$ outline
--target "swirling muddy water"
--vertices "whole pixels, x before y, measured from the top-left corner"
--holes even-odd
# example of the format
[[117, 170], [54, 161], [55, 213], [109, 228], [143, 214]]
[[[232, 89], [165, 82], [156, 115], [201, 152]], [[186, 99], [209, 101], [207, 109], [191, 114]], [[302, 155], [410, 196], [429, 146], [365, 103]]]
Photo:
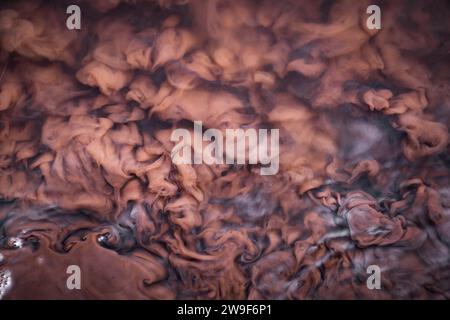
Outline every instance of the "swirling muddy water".
[[[450, 7], [447, 1], [332, 1], [324, 0], [198, 1], [163, 0], [148, 1], [95, 0], [89, 1], [1, 1], [0, 15], [0, 299], [448, 299], [450, 295], [450, 162], [448, 129], [450, 122]], [[192, 131], [194, 121], [201, 121], [204, 129], [279, 129], [279, 171], [273, 175], [260, 175], [260, 164], [179, 164], [173, 163], [171, 133], [179, 127]], [[376, 3], [381, 9], [381, 29], [367, 28], [367, 7]], [[67, 6], [77, 4], [81, 12], [80, 29], [67, 28]], [[79, 289], [68, 286], [68, 266], [77, 266], [80, 277]], [[379, 267], [380, 289], [368, 286], [369, 266]]]

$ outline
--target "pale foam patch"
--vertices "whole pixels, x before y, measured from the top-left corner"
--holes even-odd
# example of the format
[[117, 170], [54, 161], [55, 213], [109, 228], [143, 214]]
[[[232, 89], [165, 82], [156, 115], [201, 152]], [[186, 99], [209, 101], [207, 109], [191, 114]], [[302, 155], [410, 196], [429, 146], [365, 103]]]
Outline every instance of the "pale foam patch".
[[3, 298], [10, 289], [12, 286], [12, 276], [10, 271], [6, 269], [0, 269], [0, 300], [3, 299]]

